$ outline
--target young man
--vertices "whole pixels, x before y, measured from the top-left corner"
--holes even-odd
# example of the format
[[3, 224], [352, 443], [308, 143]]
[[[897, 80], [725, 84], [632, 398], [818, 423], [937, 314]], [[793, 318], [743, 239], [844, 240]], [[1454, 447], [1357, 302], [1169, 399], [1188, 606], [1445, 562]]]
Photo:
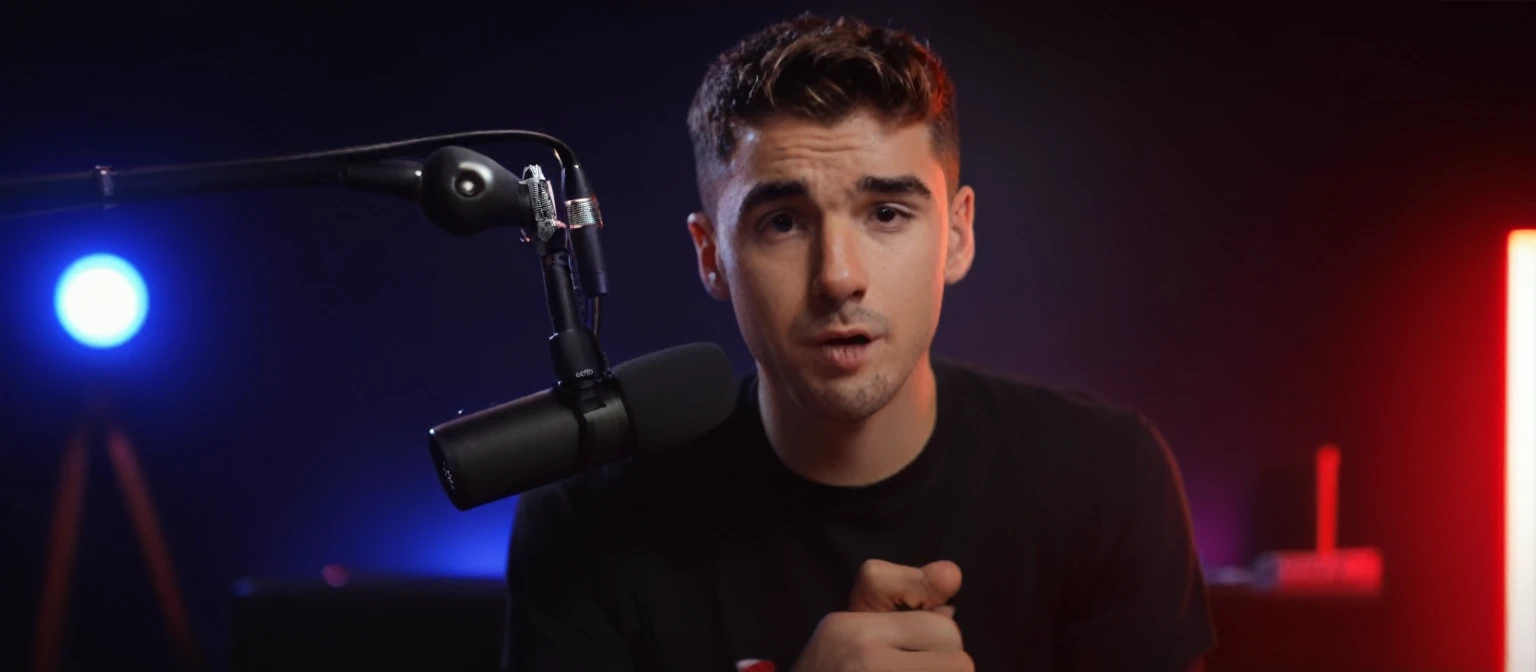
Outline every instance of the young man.
[[1167, 672], [1193, 669], [1213, 640], [1177, 466], [1156, 432], [1135, 413], [929, 357], [945, 287], [964, 278], [975, 256], [973, 189], [959, 184], [959, 144], [952, 84], [933, 53], [903, 32], [805, 17], [768, 28], [723, 54], [708, 71], [688, 114], [703, 209], [688, 218], [704, 288], [732, 305], [757, 370], [742, 381], [736, 414], [708, 438], [660, 458], [617, 464], [521, 496], [510, 549], [508, 667], [518, 670], [1125, 670]]

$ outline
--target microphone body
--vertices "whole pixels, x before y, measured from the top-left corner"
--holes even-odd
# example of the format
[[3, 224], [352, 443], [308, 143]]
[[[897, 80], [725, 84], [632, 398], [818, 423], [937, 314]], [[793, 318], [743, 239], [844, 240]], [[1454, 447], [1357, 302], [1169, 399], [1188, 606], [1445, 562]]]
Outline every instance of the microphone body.
[[615, 366], [611, 374], [578, 391], [559, 386], [443, 423], [429, 431], [429, 449], [446, 494], [457, 509], [466, 510], [532, 489], [629, 456], [645, 456], [685, 444], [705, 435], [725, 420], [735, 407], [735, 376], [726, 354], [716, 345], [697, 342], [648, 354]]
[[576, 251], [580, 284], [584, 294], [589, 297], [602, 297], [609, 292], [606, 266], [599, 235], [603, 225], [601, 211], [589, 180], [581, 166], [575, 163], [565, 166], [562, 186], [571, 238]]

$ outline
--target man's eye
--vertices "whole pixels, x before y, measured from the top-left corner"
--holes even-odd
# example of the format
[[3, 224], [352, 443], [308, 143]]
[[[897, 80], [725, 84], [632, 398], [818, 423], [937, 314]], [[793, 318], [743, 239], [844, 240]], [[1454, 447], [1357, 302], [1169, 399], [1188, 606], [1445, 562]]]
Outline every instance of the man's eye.
[[890, 206], [878, 206], [874, 212], [874, 216], [880, 223], [891, 223], [897, 220], [912, 217], [909, 213], [898, 208]]
[[793, 230], [795, 223], [794, 218], [787, 213], [778, 213], [769, 218], [767, 225], [772, 229], [780, 233], [788, 233]]

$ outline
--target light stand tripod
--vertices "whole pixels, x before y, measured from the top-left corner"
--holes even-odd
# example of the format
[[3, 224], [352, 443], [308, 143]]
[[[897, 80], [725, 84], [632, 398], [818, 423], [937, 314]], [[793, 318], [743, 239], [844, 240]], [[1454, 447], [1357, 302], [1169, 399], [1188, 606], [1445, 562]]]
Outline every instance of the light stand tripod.
[[200, 669], [198, 649], [193, 638], [171, 560], [136, 453], [126, 432], [108, 416], [104, 402], [92, 403], [89, 413], [72, 433], [64, 447], [49, 541], [39, 616], [33, 669], [37, 672], [53, 671], [59, 664], [71, 571], [75, 563], [88, 474], [90, 438], [98, 431], [105, 431], [104, 443], [135, 531], [174, 648], [184, 669]]

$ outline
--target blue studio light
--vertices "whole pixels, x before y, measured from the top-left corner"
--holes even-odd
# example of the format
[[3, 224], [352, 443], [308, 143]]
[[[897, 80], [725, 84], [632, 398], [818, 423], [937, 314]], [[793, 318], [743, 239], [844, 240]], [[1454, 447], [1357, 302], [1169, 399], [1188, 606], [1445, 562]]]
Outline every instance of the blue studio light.
[[83, 345], [100, 349], [116, 347], [130, 340], [141, 328], [148, 310], [148, 292], [141, 276], [129, 262], [113, 254], [99, 253], [83, 257], [70, 264], [59, 277], [55, 293], [55, 310], [60, 323], [68, 334]]

